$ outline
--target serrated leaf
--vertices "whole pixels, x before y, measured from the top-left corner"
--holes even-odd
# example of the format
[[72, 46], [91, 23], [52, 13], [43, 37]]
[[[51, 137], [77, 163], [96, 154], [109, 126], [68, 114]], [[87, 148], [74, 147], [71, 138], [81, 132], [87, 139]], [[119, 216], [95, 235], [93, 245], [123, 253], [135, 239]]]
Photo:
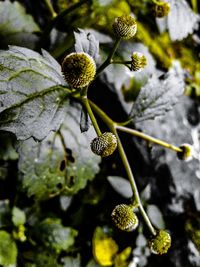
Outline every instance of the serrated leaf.
[[25, 212], [17, 207], [14, 207], [12, 210], [12, 220], [13, 224], [17, 227], [24, 224], [26, 221], [26, 216]]
[[4, 1], [0, 1], [0, 29], [1, 47], [5, 47], [9, 44], [18, 45], [22, 45], [26, 44], [26, 46], [30, 48], [34, 48], [35, 44], [38, 39], [38, 38], [35, 34], [35, 32], [39, 32], [40, 30], [38, 26], [34, 21], [31, 15], [26, 14], [26, 11], [23, 5], [16, 1], [12, 3], [8, 0]]
[[5, 231], [1, 230], [0, 233], [0, 265], [8, 267], [14, 267], [16, 266], [17, 252], [17, 247], [15, 241], [14, 241], [9, 233]]
[[130, 115], [134, 122], [139, 122], [147, 120], [154, 119], [155, 117], [164, 115], [167, 111], [171, 110], [174, 105], [178, 102], [179, 98], [184, 92], [184, 78], [182, 69], [179, 65], [176, 65], [167, 72], [162, 79], [156, 76], [152, 76], [144, 87], [142, 87], [140, 92], [131, 110]]
[[117, 193], [118, 193], [125, 198], [131, 198], [133, 194], [131, 188], [129, 181], [121, 177], [115, 176], [110, 176], [107, 178], [110, 184]]
[[159, 208], [155, 205], [148, 205], [147, 208], [147, 213], [151, 221], [154, 225], [156, 227], [159, 229], [165, 229], [165, 223], [161, 212]]
[[74, 32], [75, 40], [75, 51], [78, 52], [84, 52], [88, 54], [97, 62], [98, 62], [99, 54], [99, 42], [98, 42], [93, 34], [83, 31], [85, 30], [79, 29], [79, 31], [78, 32]]
[[19, 154], [19, 169], [22, 174], [23, 180], [23, 187], [28, 190], [28, 196], [34, 196], [38, 199], [45, 199], [58, 192], [67, 185], [66, 194], [74, 194], [85, 187], [88, 181], [93, 179], [95, 175], [99, 170], [99, 163], [101, 158], [93, 154], [90, 149], [90, 141], [95, 137], [94, 129], [91, 127], [87, 133], [81, 133], [79, 123], [80, 111], [80, 107], [76, 106], [69, 106], [67, 116], [61, 128], [61, 135], [52, 133], [45, 139], [41, 142], [36, 143], [33, 139], [30, 139], [20, 143], [18, 148]]
[[186, 0], [168, 0], [169, 4], [170, 2], [171, 10], [166, 18], [157, 19], [157, 23], [160, 30], [162, 32], [167, 29], [168, 29], [170, 37], [172, 41], [181, 40], [185, 38], [195, 30], [198, 28], [198, 23], [200, 20], [200, 16], [193, 12]]
[[11, 46], [8, 51], [1, 51], [0, 54], [0, 113], [0, 129], [12, 132], [21, 140], [33, 137], [38, 140], [41, 140], [47, 136], [50, 131], [58, 129], [64, 118], [67, 111], [67, 99], [68, 93], [59, 85], [65, 85], [61, 72], [61, 66], [46, 52], [44, 50], [42, 55], [26, 48]]
[[64, 227], [59, 219], [47, 218], [45, 220], [40, 223], [37, 227], [38, 238], [42, 241], [45, 246], [53, 249], [59, 252], [63, 250], [67, 251], [74, 243], [75, 242], [75, 238], [77, 235], [77, 231], [69, 227]]

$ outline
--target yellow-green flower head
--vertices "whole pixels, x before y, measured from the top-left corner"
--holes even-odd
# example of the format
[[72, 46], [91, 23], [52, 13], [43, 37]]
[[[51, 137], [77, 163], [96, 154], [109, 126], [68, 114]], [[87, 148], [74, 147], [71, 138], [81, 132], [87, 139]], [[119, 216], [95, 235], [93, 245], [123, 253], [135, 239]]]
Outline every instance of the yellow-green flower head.
[[134, 52], [131, 57], [132, 61], [131, 59], [131, 70], [134, 71], [138, 71], [142, 69], [147, 65], [147, 61], [145, 56], [141, 53], [137, 52]]
[[93, 59], [89, 54], [82, 52], [78, 53], [72, 53], [66, 56], [63, 61], [62, 64], [62, 71], [67, 82], [72, 88], [82, 88], [90, 84], [93, 80], [95, 76], [96, 72], [96, 65]]
[[129, 205], [123, 204], [119, 204], [121, 205], [117, 205], [112, 212], [111, 217], [116, 226], [120, 229], [124, 231], [129, 231], [127, 232], [133, 231], [137, 227], [139, 222], [137, 217], [133, 210], [133, 207]]
[[188, 161], [192, 159], [194, 151], [193, 152], [193, 147], [189, 144], [183, 144], [180, 146], [178, 147], [182, 150], [181, 152], [177, 152], [177, 157], [181, 160]]
[[157, 254], [163, 254], [167, 253], [169, 249], [171, 246], [171, 237], [169, 233], [164, 230], [158, 230], [156, 236], [152, 238], [149, 242], [150, 249], [152, 253]]
[[170, 11], [170, 4], [166, 2], [161, 2], [157, 4], [155, 4], [154, 9], [154, 13], [156, 17], [161, 18], [162, 18], [168, 15]]
[[104, 157], [110, 156], [114, 152], [117, 147], [117, 139], [115, 135], [110, 132], [105, 132], [100, 136], [93, 139], [90, 146], [91, 146], [91, 150], [97, 155]]
[[116, 36], [120, 38], [126, 39], [130, 39], [136, 34], [137, 28], [137, 24], [134, 18], [130, 15], [123, 15], [117, 18], [116, 18], [113, 24], [113, 30]]

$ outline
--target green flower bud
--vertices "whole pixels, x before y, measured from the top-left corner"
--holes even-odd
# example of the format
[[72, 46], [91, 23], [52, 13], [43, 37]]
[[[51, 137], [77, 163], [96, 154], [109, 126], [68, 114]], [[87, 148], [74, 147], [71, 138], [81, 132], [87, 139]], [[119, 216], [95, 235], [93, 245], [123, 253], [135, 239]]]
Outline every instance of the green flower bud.
[[113, 30], [116, 36], [120, 38], [126, 39], [130, 39], [136, 34], [137, 28], [137, 24], [135, 20], [132, 16], [128, 15], [123, 15], [120, 17], [116, 18], [113, 24]]
[[182, 150], [181, 152], [177, 152], [177, 157], [181, 160], [188, 161], [192, 159], [193, 155], [193, 147], [189, 144], [183, 144], [180, 146], [178, 147]]
[[63, 61], [62, 64], [62, 71], [64, 75], [65, 79], [72, 88], [82, 88], [90, 84], [90, 82], [94, 79], [96, 72], [96, 65], [92, 57], [86, 53], [82, 52], [78, 53], [72, 53], [66, 56]]
[[157, 254], [164, 254], [168, 252], [168, 250], [171, 246], [171, 237], [169, 233], [164, 230], [158, 230], [156, 236], [153, 237], [149, 242], [150, 249], [152, 253]]
[[117, 147], [117, 139], [115, 135], [110, 132], [105, 132], [100, 136], [93, 139], [91, 143], [91, 150], [97, 155], [101, 155], [99, 156], [105, 157], [110, 156], [114, 152]]
[[132, 71], [136, 71], [140, 70], [146, 66], [147, 65], [147, 61], [145, 56], [141, 53], [137, 52], [134, 52], [131, 57], [132, 61], [131, 62], [131, 69]]
[[116, 226], [120, 229], [124, 231], [129, 231], [127, 232], [133, 231], [137, 227], [139, 222], [137, 217], [133, 210], [133, 208], [131, 205], [121, 204], [119, 205], [117, 205], [112, 212], [111, 217]]
[[166, 2], [161, 2], [157, 4], [154, 7], [154, 11], [155, 17], [160, 18], [162, 18], [168, 15], [170, 11], [170, 4]]

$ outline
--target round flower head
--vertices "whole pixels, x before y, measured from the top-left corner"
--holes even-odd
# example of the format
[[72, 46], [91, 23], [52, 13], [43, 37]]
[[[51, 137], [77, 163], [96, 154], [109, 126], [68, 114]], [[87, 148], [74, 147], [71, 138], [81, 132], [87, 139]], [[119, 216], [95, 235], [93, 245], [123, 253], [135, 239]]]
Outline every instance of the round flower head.
[[121, 205], [117, 205], [112, 212], [111, 217], [116, 226], [120, 229], [124, 231], [133, 231], [138, 225], [138, 219], [136, 215], [133, 211], [133, 207], [125, 204], [119, 204]]
[[132, 61], [131, 59], [131, 69], [132, 71], [136, 71], [140, 70], [146, 66], [147, 65], [147, 61], [145, 56], [141, 53], [138, 52], [134, 52], [131, 57]]
[[166, 2], [161, 2], [157, 4], [155, 4], [154, 9], [155, 16], [159, 18], [162, 18], [168, 15], [170, 11], [170, 4]]
[[136, 34], [137, 28], [137, 24], [135, 20], [132, 16], [128, 15], [123, 15], [120, 17], [116, 18], [113, 24], [113, 30], [116, 36], [120, 38], [126, 39], [130, 39]]
[[93, 139], [91, 143], [91, 150], [97, 155], [104, 157], [110, 156], [114, 152], [117, 147], [117, 140], [115, 135], [110, 132], [105, 132], [100, 136]]
[[182, 150], [181, 152], [177, 152], [177, 157], [181, 160], [188, 161], [192, 159], [193, 155], [193, 149], [191, 145], [189, 144], [183, 144], [180, 146], [178, 147]]
[[158, 230], [156, 236], [152, 238], [149, 242], [150, 249], [152, 253], [157, 254], [164, 254], [168, 252], [168, 250], [171, 246], [171, 237], [169, 233], [163, 230]]
[[65, 79], [72, 88], [82, 88], [88, 85], [94, 79], [96, 72], [96, 65], [92, 57], [86, 53], [82, 52], [78, 53], [72, 53], [66, 56], [63, 61], [62, 64], [62, 71], [64, 75]]

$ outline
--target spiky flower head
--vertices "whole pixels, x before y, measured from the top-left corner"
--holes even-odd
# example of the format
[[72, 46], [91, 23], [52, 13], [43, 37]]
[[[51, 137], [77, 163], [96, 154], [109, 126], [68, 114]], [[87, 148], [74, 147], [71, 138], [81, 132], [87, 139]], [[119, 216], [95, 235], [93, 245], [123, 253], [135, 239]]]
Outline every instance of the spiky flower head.
[[133, 210], [133, 208], [131, 205], [121, 204], [119, 205], [117, 205], [112, 212], [111, 217], [116, 226], [120, 229], [124, 231], [129, 231], [127, 232], [133, 231], [137, 227], [139, 222], [137, 217]]
[[153, 237], [149, 242], [150, 249], [152, 253], [157, 254], [164, 254], [168, 252], [168, 250], [171, 246], [171, 237], [169, 233], [164, 230], [158, 230], [156, 236]]
[[117, 18], [116, 18], [113, 24], [113, 30], [116, 36], [120, 38], [126, 39], [130, 39], [136, 34], [137, 28], [137, 24], [134, 18], [130, 15], [123, 15]]
[[166, 2], [158, 2], [158, 4], [155, 4], [154, 9], [154, 11], [155, 17], [160, 18], [162, 18], [168, 15], [170, 11], [170, 4]]
[[180, 146], [178, 147], [182, 150], [181, 152], [177, 152], [177, 157], [181, 160], [188, 161], [192, 159], [193, 155], [193, 147], [189, 144], [183, 144]]
[[72, 88], [82, 88], [90, 84], [90, 82], [94, 79], [96, 72], [96, 65], [93, 59], [89, 54], [82, 52], [78, 53], [72, 53], [66, 56], [63, 61], [62, 64], [62, 71], [64, 75], [65, 79]]
[[147, 65], [147, 61], [145, 56], [141, 53], [137, 52], [134, 52], [131, 57], [132, 61], [131, 59], [131, 70], [134, 71], [138, 71], [142, 69]]
[[91, 143], [91, 150], [97, 155], [104, 157], [110, 156], [114, 152], [117, 147], [117, 139], [115, 135], [110, 132], [105, 132], [100, 136], [93, 139]]

